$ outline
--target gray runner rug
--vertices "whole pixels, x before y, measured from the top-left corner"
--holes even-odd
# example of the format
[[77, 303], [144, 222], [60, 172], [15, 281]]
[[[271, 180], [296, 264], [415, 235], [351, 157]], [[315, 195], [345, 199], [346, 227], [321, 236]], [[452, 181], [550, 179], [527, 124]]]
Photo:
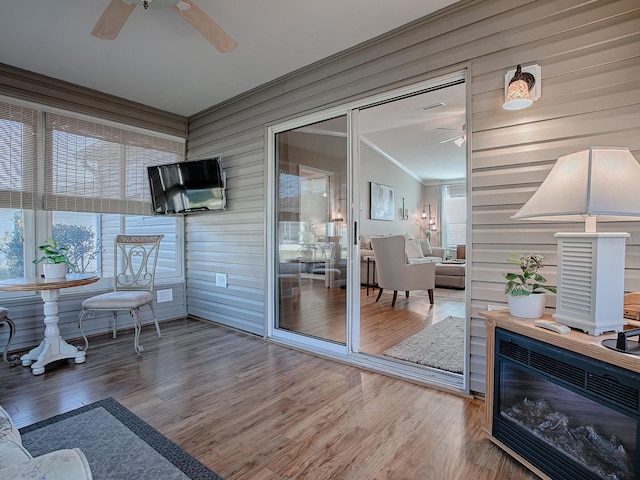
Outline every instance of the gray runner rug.
[[384, 355], [409, 362], [423, 365], [454, 373], [463, 373], [464, 363], [464, 319], [450, 316], [433, 325], [427, 326], [423, 330], [385, 351]]
[[80, 448], [88, 459], [94, 480], [186, 480], [222, 480], [222, 478], [202, 464], [112, 398], [108, 398], [20, 429], [24, 446], [34, 457], [63, 448]]

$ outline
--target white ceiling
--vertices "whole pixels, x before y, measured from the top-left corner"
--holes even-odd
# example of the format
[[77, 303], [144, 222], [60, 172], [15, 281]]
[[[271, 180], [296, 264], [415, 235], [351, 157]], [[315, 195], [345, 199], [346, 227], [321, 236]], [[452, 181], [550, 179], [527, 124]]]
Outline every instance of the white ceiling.
[[[325, 0], [321, 1], [279, 0], [275, 2], [260, 0], [193, 0], [239, 44], [231, 53], [220, 53], [173, 10], [136, 7], [115, 40], [101, 40], [89, 34], [110, 0], [56, 0], [38, 1], [16, 0], [3, 2], [0, 20], [0, 62], [185, 116], [189, 116], [284, 75], [394, 29], [457, 2], [457, 0], [403, 0], [399, 2], [384, 0]], [[378, 130], [369, 132], [371, 141], [390, 142], [380, 147], [402, 162], [405, 154], [390, 134]], [[452, 128], [459, 128], [464, 122], [464, 115], [449, 122]], [[462, 151], [451, 142], [445, 146]], [[465, 175], [451, 172], [449, 178]], [[446, 126], [443, 118], [437, 125]], [[424, 176], [419, 169], [414, 172]]]
[[466, 145], [458, 146], [452, 140], [464, 134], [465, 114], [465, 84], [459, 84], [382, 104], [362, 111], [359, 117], [359, 126], [361, 138], [365, 142], [425, 184], [433, 184], [462, 179], [466, 176]]

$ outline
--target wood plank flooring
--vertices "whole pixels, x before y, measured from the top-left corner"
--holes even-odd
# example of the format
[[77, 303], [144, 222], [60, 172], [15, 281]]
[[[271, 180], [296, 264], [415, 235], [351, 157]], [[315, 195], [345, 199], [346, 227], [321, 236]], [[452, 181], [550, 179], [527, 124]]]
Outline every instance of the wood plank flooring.
[[[366, 288], [362, 287], [360, 291], [360, 352], [379, 355], [389, 348], [399, 343], [406, 338], [449, 316], [465, 317], [464, 291], [449, 289], [436, 289], [434, 305], [430, 305], [427, 291], [412, 291], [408, 299], [401, 291], [395, 307], [391, 307], [392, 292], [385, 292], [377, 303], [378, 289], [370, 289], [368, 296]], [[303, 278], [300, 284], [300, 297], [294, 302], [282, 302], [283, 313], [280, 327], [292, 331], [341, 343], [345, 343], [346, 333], [346, 290], [339, 288], [326, 288], [323, 276], [316, 279]]]
[[450, 480], [463, 479], [500, 479], [529, 480], [537, 478], [484, 437], [480, 428], [484, 417], [484, 401], [468, 399], [335, 362], [276, 345], [256, 337], [202, 321], [186, 319], [162, 323], [163, 339], [156, 338], [153, 326], [144, 326], [141, 341], [145, 348], [142, 358], [133, 353], [133, 331], [122, 332], [116, 340], [106, 335], [91, 340], [86, 363], [78, 365], [66, 360], [47, 366], [45, 374], [34, 377], [28, 368], [0, 363], [0, 402], [20, 427], [78, 407], [111, 396], [227, 480], [338, 479]]
[[[391, 307], [392, 292], [384, 292], [380, 300], [376, 302], [377, 290], [366, 296], [366, 289], [361, 289], [360, 338], [360, 352], [381, 355], [384, 351], [405, 339], [421, 331], [426, 327], [436, 323], [450, 316], [465, 317], [464, 292], [445, 289], [436, 289], [436, 297], [433, 306], [429, 303], [427, 291], [410, 292], [409, 299], [399, 293], [395, 307]], [[447, 300], [448, 296], [457, 300]]]

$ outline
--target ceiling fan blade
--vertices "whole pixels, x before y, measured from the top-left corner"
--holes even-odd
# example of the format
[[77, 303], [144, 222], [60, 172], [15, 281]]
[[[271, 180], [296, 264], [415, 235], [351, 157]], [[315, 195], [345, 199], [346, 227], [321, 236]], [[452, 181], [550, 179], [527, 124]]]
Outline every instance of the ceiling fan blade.
[[449, 138], [446, 139], [439, 142], [440, 143], [446, 143], [455, 140], [455, 139], [460, 137], [460, 135], [456, 135], [456, 136]]
[[111, 0], [101, 15], [90, 34], [101, 39], [115, 39], [133, 10], [137, 5], [134, 3], [128, 4], [121, 0]]
[[[173, 9], [193, 27], [197, 31], [202, 35], [215, 47], [222, 53], [232, 52], [237, 47], [237, 43], [216, 23], [201, 9], [191, 0], [182, 0]], [[191, 7], [184, 10], [180, 8], [180, 3], [185, 3]]]

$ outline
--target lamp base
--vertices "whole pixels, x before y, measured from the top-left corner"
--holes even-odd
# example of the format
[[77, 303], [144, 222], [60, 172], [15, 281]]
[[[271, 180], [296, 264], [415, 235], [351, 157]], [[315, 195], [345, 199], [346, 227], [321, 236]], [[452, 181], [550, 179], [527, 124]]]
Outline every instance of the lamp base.
[[623, 307], [625, 260], [625, 242], [630, 234], [623, 232], [572, 232], [554, 234], [558, 241], [558, 281], [555, 318], [558, 323], [582, 330], [591, 335], [596, 336], [608, 331], [621, 331], [626, 323], [623, 314]]
[[596, 336], [606, 332], [618, 332], [622, 331], [627, 322], [623, 319], [607, 321], [597, 320], [597, 322], [567, 317], [559, 314], [554, 314], [553, 316], [557, 323], [573, 328], [581, 330], [589, 335]]

